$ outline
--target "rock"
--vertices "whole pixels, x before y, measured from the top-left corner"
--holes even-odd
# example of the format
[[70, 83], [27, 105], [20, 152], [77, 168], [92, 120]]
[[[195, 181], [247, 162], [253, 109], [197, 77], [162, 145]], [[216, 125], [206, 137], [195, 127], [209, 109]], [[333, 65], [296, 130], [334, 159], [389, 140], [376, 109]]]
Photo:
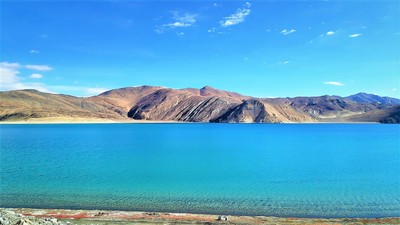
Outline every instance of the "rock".
[[23, 218], [19, 220], [14, 224], [19, 225], [28, 225], [35, 224], [33, 222], [28, 219], [24, 218]]
[[218, 216], [217, 220], [220, 221], [227, 221], [228, 220], [227, 216], [221, 215], [219, 216]]
[[9, 225], [10, 223], [8, 220], [1, 217], [0, 218], [0, 224], [3, 225]]
[[0, 225], [34, 225], [38, 224], [51, 225], [65, 225], [70, 224], [65, 222], [59, 221], [55, 218], [37, 218], [30, 216], [25, 216], [14, 212], [9, 210], [0, 210]]

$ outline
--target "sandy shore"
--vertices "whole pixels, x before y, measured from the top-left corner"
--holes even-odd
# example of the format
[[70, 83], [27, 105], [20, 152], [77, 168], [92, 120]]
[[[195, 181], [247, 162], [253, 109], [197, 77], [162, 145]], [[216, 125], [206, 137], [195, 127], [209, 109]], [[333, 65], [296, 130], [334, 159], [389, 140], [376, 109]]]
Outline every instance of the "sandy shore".
[[0, 124], [110, 124], [117, 123], [115, 124], [122, 123], [184, 123], [182, 122], [176, 121], [172, 121], [140, 120], [135, 120], [131, 119], [121, 120], [103, 119], [99, 118], [81, 118], [61, 117], [54, 117], [50, 118], [31, 118], [27, 120], [5, 121], [0, 121]]
[[251, 225], [256, 224], [288, 224], [292, 225], [307, 224], [333, 225], [334, 224], [400, 224], [400, 218], [347, 218], [331, 219], [309, 218], [285, 218], [257, 216], [233, 216], [227, 215], [227, 221], [218, 221], [218, 215], [175, 213], [155, 213], [145, 212], [123, 211], [87, 210], [74, 210], [50, 209], [0, 208], [0, 224], [7, 224], [7, 219], [10, 224], [74, 224], [83, 225], [96, 224], [100, 225], [113, 224], [145, 224], [149, 225], [156, 224], [247, 224]]
[[[155, 123], [194, 123], [192, 122], [173, 121], [151, 120], [136, 120], [132, 119], [120, 120], [105, 119], [97, 118], [82, 118], [60, 117], [56, 117], [52, 118], [31, 118], [27, 120], [5, 121], [0, 121], [0, 125], [3, 124], [110, 124], [133, 123], [148, 124]], [[341, 121], [343, 122], [338, 121], [334, 122], [324, 121], [316, 121], [314, 122], [306, 122], [302, 123], [288, 122], [282, 124], [380, 124], [375, 122], [349, 122]], [[250, 122], [245, 124], [251, 124]], [[206, 123], [208, 122], [203, 122]]]

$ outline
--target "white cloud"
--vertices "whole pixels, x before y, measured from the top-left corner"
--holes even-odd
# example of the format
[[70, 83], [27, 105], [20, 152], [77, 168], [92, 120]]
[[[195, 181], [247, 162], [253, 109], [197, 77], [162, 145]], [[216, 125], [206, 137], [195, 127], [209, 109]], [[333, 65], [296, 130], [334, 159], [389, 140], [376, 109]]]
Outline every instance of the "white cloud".
[[160, 25], [156, 27], [155, 31], [160, 34], [165, 32], [171, 29], [177, 28], [190, 27], [194, 25], [192, 24], [195, 24], [198, 14], [192, 14], [188, 13], [182, 14], [176, 11], [172, 11], [174, 12], [170, 12], [174, 15], [172, 16], [173, 22]]
[[355, 38], [360, 36], [363, 34], [357, 33], [355, 34], [348, 35], [350, 36], [348, 37]]
[[166, 30], [165, 28], [161, 26], [157, 26], [154, 31], [159, 34], [163, 34]]
[[25, 67], [28, 69], [32, 70], [43, 71], [48, 71], [52, 70], [52, 67], [51, 67], [47, 65], [26, 65]]
[[1, 62], [0, 63], [0, 67], [3, 68], [10, 68], [14, 69], [22, 67], [21, 66], [21, 65], [17, 63]]
[[198, 14], [194, 14], [186, 13], [184, 15], [180, 15], [180, 13], [175, 11], [173, 13], [173, 17], [176, 21], [181, 22], [187, 24], [191, 25], [190, 26], [196, 22], [196, 17], [197, 19]]
[[33, 50], [28, 51], [32, 54], [36, 54], [40, 52], [37, 50], [31, 49]]
[[[51, 85], [46, 85], [45, 83], [35, 82], [24, 82], [23, 78], [19, 76], [20, 72], [19, 69], [28, 68], [28, 66], [23, 66], [18, 63], [0, 62], [0, 90], [5, 91], [14, 90], [31, 89], [35, 89], [39, 91], [50, 93], [79, 93], [83, 96], [91, 96], [99, 94], [104, 92], [110, 89], [105, 88], [97, 87], [73, 86]], [[41, 78], [44, 77], [40, 74], [35, 73], [30, 75], [30, 78]], [[50, 69], [52, 67], [46, 66]]]
[[33, 74], [32, 74], [28, 77], [32, 78], [37, 79], [43, 78], [43, 75], [42, 74], [35, 73]]
[[214, 27], [213, 27], [207, 31], [209, 32], [207, 33], [212, 33], [216, 31], [217, 29]]
[[8, 90], [17, 90], [30, 89], [34, 89], [42, 92], [51, 93], [55, 93], [47, 89], [43, 83], [33, 82], [26, 82], [24, 83], [17, 83], [12, 86], [9, 86], [9, 89], [5, 89]]
[[326, 81], [328, 82], [323, 82], [324, 84], [336, 86], [344, 86], [344, 84], [340, 82], [334, 81]]
[[61, 85], [55, 85], [53, 86], [49, 86], [50, 89], [53, 90], [58, 93], [69, 93], [75, 96], [85, 97], [97, 95], [109, 90], [111, 90], [110, 89], [98, 87], [75, 86]]
[[226, 27], [238, 24], [244, 22], [246, 16], [247, 16], [251, 13], [250, 6], [251, 8], [251, 4], [248, 2], [245, 3], [245, 8], [240, 8], [233, 14], [227, 17], [220, 21], [220, 23], [222, 27]]
[[390, 90], [394, 91], [397, 91], [399, 89], [396, 88], [394, 88]]
[[188, 27], [192, 25], [189, 23], [178, 22], [174, 22], [174, 23], [167, 24], [166, 26], [171, 27]]
[[85, 93], [87, 93], [89, 95], [96, 95], [100, 94], [109, 90], [110, 89], [96, 87], [94, 88], [83, 88]]
[[333, 31], [329, 31], [325, 34], [328, 36], [331, 36], [335, 34], [335, 32]]
[[186, 34], [183, 32], [178, 32], [177, 35], [180, 36], [184, 36]]
[[279, 61], [278, 64], [281, 65], [286, 65], [290, 63], [291, 62], [287, 60], [285, 61]]
[[296, 32], [296, 30], [295, 29], [287, 30], [289, 29], [285, 29], [280, 32], [281, 34], [286, 35]]
[[23, 79], [17, 75], [20, 73], [18, 69], [22, 67], [20, 64], [16, 63], [0, 62], [0, 72], [1, 76], [0, 83], [0, 89], [3, 90], [11, 90], [30, 89], [34, 89], [45, 92], [49, 92], [44, 86], [44, 84], [40, 83], [28, 82], [24, 82], [20, 81]]
[[17, 76], [19, 73], [18, 68], [21, 66], [17, 63], [12, 63], [4, 62], [0, 62], [0, 72], [1, 76], [0, 81], [0, 85], [2, 89], [14, 84], [15, 83], [19, 82], [20, 78]]

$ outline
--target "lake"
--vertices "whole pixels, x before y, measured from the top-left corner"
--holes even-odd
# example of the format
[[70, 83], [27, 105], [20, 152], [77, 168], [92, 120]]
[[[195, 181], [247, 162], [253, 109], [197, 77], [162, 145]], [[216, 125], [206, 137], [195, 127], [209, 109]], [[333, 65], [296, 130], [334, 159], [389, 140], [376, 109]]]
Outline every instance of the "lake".
[[176, 212], [297, 217], [400, 217], [400, 126], [375, 124], [200, 124], [56, 124], [0, 125], [0, 207], [64, 208], [71, 209], [101, 209]]

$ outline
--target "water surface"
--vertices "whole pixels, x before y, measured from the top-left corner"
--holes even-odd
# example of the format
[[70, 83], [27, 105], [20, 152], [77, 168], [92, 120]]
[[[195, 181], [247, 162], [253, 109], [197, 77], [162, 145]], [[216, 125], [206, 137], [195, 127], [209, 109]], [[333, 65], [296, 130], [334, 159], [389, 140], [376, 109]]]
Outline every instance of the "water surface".
[[0, 125], [1, 144], [0, 157], [0, 207], [70, 208], [75, 209], [105, 209], [249, 215], [318, 217], [377, 217], [400, 216], [400, 125], [362, 124], [355, 125], [341, 124], [57, 124], [35, 125]]

